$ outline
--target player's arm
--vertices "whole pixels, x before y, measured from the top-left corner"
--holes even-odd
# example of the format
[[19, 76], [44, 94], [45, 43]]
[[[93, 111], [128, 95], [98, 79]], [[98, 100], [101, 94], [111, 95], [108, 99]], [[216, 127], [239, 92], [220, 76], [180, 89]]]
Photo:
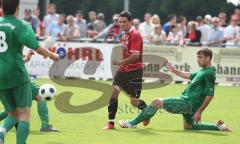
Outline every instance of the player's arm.
[[59, 61], [59, 56], [56, 54], [46, 49], [41, 46], [40, 46], [36, 49], [35, 50], [36, 52], [41, 55], [45, 57], [48, 57], [54, 61]]
[[139, 54], [140, 56], [139, 52], [133, 52], [133, 54], [129, 57], [125, 59], [123, 59], [123, 60], [119, 62], [115, 60], [113, 62], [114, 65], [126, 65], [136, 63], [139, 58]]
[[206, 97], [203, 103], [196, 113], [195, 113], [194, 117], [193, 117], [195, 122], [198, 123], [200, 120], [201, 122], [201, 117], [202, 113], [207, 107], [212, 100], [213, 98], [213, 96], [206, 96]]
[[192, 75], [188, 72], [184, 72], [176, 69], [171, 63], [167, 63], [166, 66], [170, 72], [171, 72], [177, 75], [178, 76], [179, 76], [185, 79], [190, 79], [190, 75]]

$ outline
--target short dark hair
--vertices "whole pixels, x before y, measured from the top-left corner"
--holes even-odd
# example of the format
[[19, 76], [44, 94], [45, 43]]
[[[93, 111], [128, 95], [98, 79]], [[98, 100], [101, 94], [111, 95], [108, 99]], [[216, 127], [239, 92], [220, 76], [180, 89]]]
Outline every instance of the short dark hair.
[[127, 21], [132, 21], [132, 14], [130, 12], [126, 11], [122, 11], [119, 15], [119, 17], [125, 17], [129, 20]]
[[207, 57], [207, 56], [211, 58], [209, 59], [212, 60], [213, 53], [211, 49], [207, 48], [203, 48], [201, 49], [197, 52], [198, 56], [200, 54], [202, 54]]
[[186, 17], [184, 16], [180, 16], [178, 19], [178, 23], [180, 23], [186, 19]]
[[4, 14], [9, 15], [13, 15], [16, 11], [19, 6], [20, 0], [2, 0], [2, 7]]
[[168, 20], [169, 21], [176, 17], [176, 15], [174, 14], [169, 14], [167, 18]]

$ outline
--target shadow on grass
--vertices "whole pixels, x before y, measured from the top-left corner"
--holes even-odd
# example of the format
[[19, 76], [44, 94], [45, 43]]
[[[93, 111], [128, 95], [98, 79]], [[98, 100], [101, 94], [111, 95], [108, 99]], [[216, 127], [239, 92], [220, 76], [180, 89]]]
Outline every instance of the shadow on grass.
[[46, 132], [34, 131], [30, 131], [30, 135], [47, 135], [51, 133], [52, 134], [57, 134], [61, 132]]

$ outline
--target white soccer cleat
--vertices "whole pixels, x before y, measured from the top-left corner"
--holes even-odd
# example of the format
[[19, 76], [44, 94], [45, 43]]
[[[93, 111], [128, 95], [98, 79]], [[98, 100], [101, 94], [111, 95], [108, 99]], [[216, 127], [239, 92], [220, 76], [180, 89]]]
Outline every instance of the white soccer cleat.
[[119, 125], [123, 128], [136, 128], [136, 125], [131, 125], [129, 121], [127, 120], [123, 121], [125, 120], [119, 120]]
[[231, 128], [230, 128], [225, 124], [223, 120], [219, 120], [216, 125], [219, 129], [221, 131], [228, 132], [232, 132]]

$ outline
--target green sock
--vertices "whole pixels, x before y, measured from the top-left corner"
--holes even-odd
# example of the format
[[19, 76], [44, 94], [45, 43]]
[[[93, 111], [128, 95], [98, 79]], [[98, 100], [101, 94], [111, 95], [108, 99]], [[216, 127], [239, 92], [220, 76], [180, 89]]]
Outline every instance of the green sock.
[[48, 127], [49, 123], [49, 117], [47, 103], [46, 101], [39, 101], [37, 105], [38, 111], [39, 116], [41, 120], [42, 128], [44, 128]]
[[136, 125], [145, 120], [147, 120], [151, 118], [151, 117], [155, 115], [158, 110], [159, 109], [155, 108], [151, 105], [150, 105], [142, 111], [136, 118], [130, 121], [131, 126], [132, 125]]
[[3, 111], [1, 111], [0, 114], [0, 121], [1, 121], [7, 117], [8, 116], [8, 112], [5, 110]]
[[216, 125], [212, 124], [205, 123], [201, 123], [199, 124], [195, 124], [192, 126], [192, 130], [209, 130], [216, 131], [220, 131], [218, 127]]
[[27, 140], [27, 138], [29, 134], [29, 130], [30, 126], [29, 122], [23, 121], [19, 121], [17, 132], [16, 137], [17, 135], [17, 144], [25, 144]]
[[17, 121], [13, 116], [9, 115], [8, 115], [6, 119], [4, 121], [0, 128], [0, 139], [4, 141], [5, 134], [14, 127], [17, 122]]

